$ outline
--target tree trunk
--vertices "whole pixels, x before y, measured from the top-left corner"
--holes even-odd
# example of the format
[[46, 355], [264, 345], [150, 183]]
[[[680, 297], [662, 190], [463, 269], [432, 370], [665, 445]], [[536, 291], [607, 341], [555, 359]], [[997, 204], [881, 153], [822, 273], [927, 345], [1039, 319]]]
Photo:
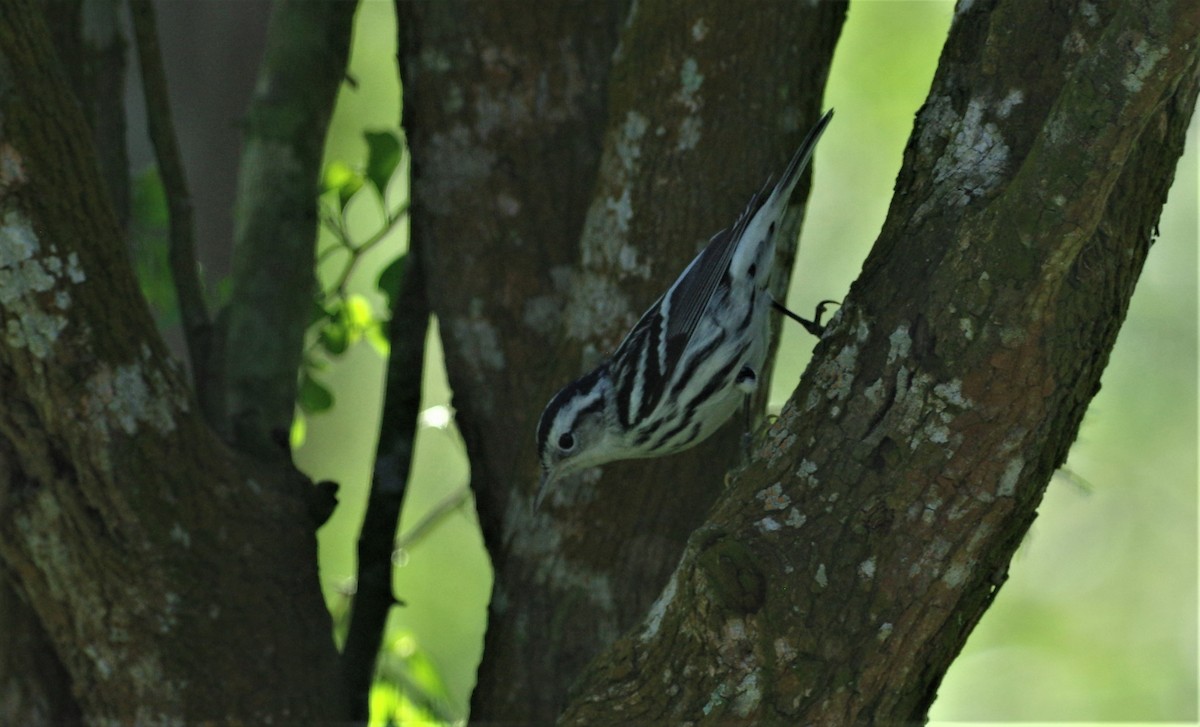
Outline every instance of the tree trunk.
[[124, 87], [126, 64], [126, 44], [120, 29], [118, 0], [102, 0], [85, 4], [82, 0], [43, 0], [42, 9], [64, 71], [68, 74], [71, 87], [82, 108], [96, 147], [101, 175], [121, 229], [126, 229], [130, 212], [131, 198], [127, 148]]
[[[665, 461], [606, 466], [603, 479], [557, 492], [541, 513], [530, 510], [537, 474], [532, 438], [540, 409], [559, 386], [596, 364], [711, 236], [732, 221], [771, 174], [778, 174], [820, 109], [819, 99], [846, 6], [839, 4], [760, 3], [753, 14], [732, 3], [562, 3], [514, 15], [512, 4], [464, 3], [399, 3], [406, 126], [413, 157], [412, 235], [424, 245], [431, 305], [439, 321], [459, 422], [471, 457], [472, 483], [495, 574], [485, 651], [472, 701], [473, 720], [549, 720], [561, 710], [569, 687], [587, 662], [642, 616], [678, 561], [684, 543], [721, 491], [724, 471], [737, 460], [741, 420], [697, 450]], [[784, 290], [795, 246], [780, 251], [778, 291]], [[798, 230], [798, 213], [787, 226]]]
[[[72, 724], [81, 721], [80, 709], [70, 690], [70, 678], [35, 612], [14, 587], [5, 569], [0, 571], [0, 640], [0, 724], [11, 725]], [[7, 482], [13, 475], [5, 469], [11, 453], [2, 452], [0, 459], [0, 482]]]
[[0, 348], [0, 551], [10, 582], [40, 622], [66, 673], [83, 718], [90, 722], [143, 723], [182, 719], [257, 722], [331, 718], [337, 713], [331, 629], [316, 580], [314, 527], [306, 514], [307, 483], [299, 474], [280, 466], [268, 468], [233, 453], [206, 428], [179, 373], [164, 349], [133, 278], [113, 211], [107, 203], [89, 131], [58, 67], [38, 6], [26, 0], [0, 4], [0, 320], [5, 332]]
[[298, 366], [311, 317], [315, 283], [314, 258], [317, 217], [316, 200], [327, 127], [345, 70], [356, 3], [343, 0], [274, 0], [265, 56], [245, 125], [235, 218], [232, 288], [223, 335], [229, 342], [215, 356], [213, 380], [198, 381], [197, 386], [218, 390], [208, 396], [217, 428], [240, 449], [261, 459], [284, 458], [287, 451], [276, 443], [289, 430], [294, 414]]
[[742, 719], [796, 724], [885, 724], [924, 720], [942, 677], [1003, 582], [1011, 556], [1028, 529], [1052, 473], [1064, 460], [1099, 381], [1151, 242], [1200, 88], [1200, 10], [1191, 2], [1065, 7], [1011, 0], [961, 4], [928, 99], [918, 116], [886, 224], [859, 278], [783, 412], [706, 522], [690, 539], [684, 558], [647, 619], [592, 665], [562, 721], [585, 725], [617, 715], [636, 722]]

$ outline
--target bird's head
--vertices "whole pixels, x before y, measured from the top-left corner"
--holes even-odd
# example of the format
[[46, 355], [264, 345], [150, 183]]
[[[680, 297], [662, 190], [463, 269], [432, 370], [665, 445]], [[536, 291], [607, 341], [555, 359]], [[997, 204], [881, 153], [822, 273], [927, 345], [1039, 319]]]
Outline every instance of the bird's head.
[[620, 458], [620, 439], [612, 430], [612, 391], [606, 365], [602, 365], [595, 370], [566, 386], [553, 397], [543, 411], [537, 429], [537, 449], [542, 475], [534, 506], [536, 510], [557, 480], [574, 472]]

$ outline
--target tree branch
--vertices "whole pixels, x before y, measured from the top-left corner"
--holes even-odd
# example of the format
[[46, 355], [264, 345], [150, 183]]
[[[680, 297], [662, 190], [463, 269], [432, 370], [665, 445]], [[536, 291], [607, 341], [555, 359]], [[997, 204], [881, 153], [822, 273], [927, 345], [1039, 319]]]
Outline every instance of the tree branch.
[[217, 380], [213, 367], [213, 325], [205, 302], [194, 238], [193, 211], [185, 170], [176, 137], [152, 0], [130, 0], [130, 9], [143, 87], [148, 130], [168, 206], [169, 218], [169, 252], [168, 257], [189, 355], [194, 392], [201, 410], [212, 425], [218, 423]]
[[424, 514], [422, 519], [397, 537], [394, 544], [394, 550], [409, 549], [414, 547], [437, 528], [447, 517], [470, 500], [471, 493], [468, 485], [463, 485], [453, 490], [446, 495]]
[[690, 540], [683, 560], [647, 618], [590, 667], [562, 722], [587, 725], [615, 713], [630, 721], [750, 720], [808, 724], [892, 724], [924, 721], [943, 675], [994, 596], [1055, 469], [1062, 463], [1100, 378], [1145, 257], [1200, 88], [1200, 10], [1191, 2], [1121, 4], [1093, 13], [1013, 0], [961, 5], [928, 99], [916, 122], [885, 228], [793, 397], [705, 524]]
[[368, 718], [369, 691], [388, 615], [392, 606], [398, 603], [392, 584], [395, 535], [407, 486], [420, 407], [425, 344], [430, 316], [418, 243], [412, 241], [407, 253], [401, 287], [394, 300], [389, 331], [390, 352], [380, 435], [367, 506], [358, 542], [358, 564], [357, 585], [351, 611], [346, 641], [341, 660], [342, 684], [352, 720], [364, 721]]
[[[0, 388], [5, 394], [0, 419], [0, 559], [47, 635], [70, 678], [73, 693], [87, 723], [202, 722], [252, 723], [329, 720], [336, 702], [336, 658], [315, 569], [315, 540], [303, 499], [287, 468], [269, 467], [231, 451], [206, 427], [154, 327], [101, 182], [86, 123], [54, 57], [40, 8], [29, 0], [0, 2], [0, 329]], [[197, 675], [239, 674], [241, 679], [197, 679]]]
[[102, 176], [121, 229], [126, 230], [130, 213], [130, 180], [126, 138], [125, 97], [126, 44], [122, 36], [118, 13], [120, 0], [51, 0], [44, 0], [43, 12], [48, 21], [59, 57], [84, 111], [95, 145]]
[[356, 3], [339, 0], [276, 0], [273, 6], [266, 50], [254, 97], [247, 115], [235, 213], [233, 288], [224, 335], [224, 398], [226, 417], [221, 429], [240, 448], [268, 460], [283, 457], [275, 433], [288, 430], [294, 413], [297, 368], [310, 315], [314, 284], [313, 262], [317, 225], [317, 189], [326, 130], [346, 68]]

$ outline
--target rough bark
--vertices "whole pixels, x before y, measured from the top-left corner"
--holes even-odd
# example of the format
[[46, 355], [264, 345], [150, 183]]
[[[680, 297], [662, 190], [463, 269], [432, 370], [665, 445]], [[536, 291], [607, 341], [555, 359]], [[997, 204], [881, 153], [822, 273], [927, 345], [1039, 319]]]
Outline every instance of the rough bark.
[[[424, 243], [431, 305], [438, 317], [459, 423], [471, 458], [472, 484], [496, 577], [484, 654], [472, 703], [473, 720], [548, 720], [560, 711], [570, 684], [588, 660], [643, 614], [673, 568], [689, 535], [720, 491], [724, 471], [738, 456], [739, 427], [728, 428], [699, 451], [667, 460], [606, 467], [602, 480], [558, 491], [541, 514], [529, 508], [537, 476], [531, 436], [541, 407], [559, 386], [596, 363], [709, 238], [732, 220], [772, 173], [778, 173], [820, 108], [820, 95], [845, 7], [839, 4], [769, 3], [748, 14], [733, 3], [645, 4], [570, 2], [531, 6], [517, 14], [509, 3], [399, 3], [406, 125], [413, 157], [412, 235]], [[784, 271], [794, 250], [782, 250]]]
[[1128, 2], [1115, 6], [1032, 4], [1018, 0], [981, 0], [960, 6], [928, 100], [917, 118], [888, 219], [864, 269], [787, 406], [703, 527], [691, 538], [682, 562], [646, 620], [592, 665], [562, 721], [575, 725], [619, 718], [641, 722], [745, 719], [796, 724], [885, 724], [923, 721], [944, 673], [1004, 580], [1009, 561], [1030, 525], [1050, 476], [1064, 460], [1099, 381], [1147, 253], [1200, 88], [1200, 9], [1192, 2]]
[[115, 217], [103, 190], [87, 126], [54, 58], [39, 7], [27, 0], [0, 4], [0, 327], [0, 391], [0, 553], [12, 585], [37, 618], [66, 672], [83, 717], [90, 722], [132, 723], [211, 720], [254, 722], [328, 718], [336, 714], [334, 651], [315, 571], [315, 541], [305, 505], [306, 482], [283, 467], [268, 468], [232, 453], [206, 428], [154, 328], [129, 266]]
[[[0, 723], [10, 725], [76, 724], [82, 716], [77, 702], [71, 693], [69, 676], [36, 614], [15, 588], [5, 569], [0, 569], [0, 637]], [[0, 470], [0, 481], [7, 481], [12, 474]], [[0, 468], [6, 467], [7, 455], [0, 453]]]
[[[58, 58], [89, 126], [99, 157], [100, 173], [120, 227], [126, 227], [130, 209], [130, 181], [126, 163], [126, 124], [124, 104], [125, 44], [119, 29], [116, 2], [107, 0], [86, 4], [79, 0], [47, 0], [42, 5]], [[70, 679], [30, 605], [20, 596], [5, 569], [0, 566], [0, 724], [76, 723], [82, 715], [70, 691]], [[0, 481], [12, 475], [3, 471], [8, 455], [0, 453]]]
[[126, 40], [122, 37], [119, 15], [120, 0], [42, 0], [42, 10], [53, 38], [58, 57], [87, 120], [97, 152], [102, 177], [120, 226], [124, 231], [130, 214], [130, 179], [127, 152], [125, 102]]

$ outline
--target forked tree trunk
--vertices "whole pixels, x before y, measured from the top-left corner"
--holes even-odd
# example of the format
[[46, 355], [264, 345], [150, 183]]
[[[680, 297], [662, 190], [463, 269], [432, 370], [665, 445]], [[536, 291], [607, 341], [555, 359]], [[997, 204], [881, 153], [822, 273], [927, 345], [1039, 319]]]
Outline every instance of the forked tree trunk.
[[[605, 477], [580, 489], [557, 492], [539, 514], [530, 509], [537, 478], [532, 436], [542, 407], [557, 388], [596, 363], [714, 233], [731, 222], [771, 174], [778, 174], [819, 111], [823, 85], [846, 6], [838, 4], [767, 3], [748, 13], [738, 3], [569, 3], [523, 6], [470, 2], [399, 3], [406, 126], [413, 157], [412, 233], [426, 250], [430, 301], [437, 313], [458, 416], [472, 462], [472, 482], [495, 575], [485, 650], [471, 709], [476, 721], [550, 720], [563, 708], [568, 689], [585, 664], [642, 616], [678, 561], [685, 542], [723, 488], [723, 473], [736, 459], [741, 421], [695, 451], [668, 460], [605, 468]], [[782, 270], [789, 270], [795, 245], [780, 252]], [[786, 225], [794, 240], [799, 213]]]

